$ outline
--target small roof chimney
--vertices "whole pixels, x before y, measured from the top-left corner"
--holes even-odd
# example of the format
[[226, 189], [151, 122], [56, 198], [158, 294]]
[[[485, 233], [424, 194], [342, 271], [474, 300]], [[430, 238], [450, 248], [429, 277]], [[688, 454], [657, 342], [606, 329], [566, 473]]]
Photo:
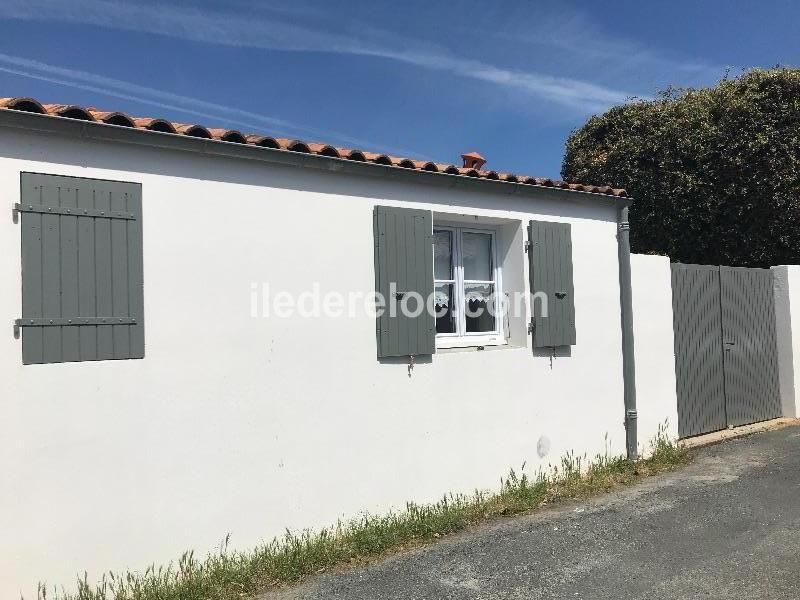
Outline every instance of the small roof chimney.
[[486, 162], [486, 160], [482, 155], [477, 152], [471, 152], [465, 153], [461, 155], [463, 162], [463, 167], [468, 168], [480, 170]]

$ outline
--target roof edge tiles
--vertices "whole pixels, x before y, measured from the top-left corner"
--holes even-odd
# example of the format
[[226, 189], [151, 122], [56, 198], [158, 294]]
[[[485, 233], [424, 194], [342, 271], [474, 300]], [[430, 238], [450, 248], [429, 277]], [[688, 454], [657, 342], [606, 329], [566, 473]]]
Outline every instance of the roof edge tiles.
[[552, 179], [498, 172], [494, 170], [476, 169], [374, 153], [357, 149], [339, 148], [328, 144], [272, 137], [260, 134], [249, 134], [234, 130], [207, 127], [197, 124], [186, 124], [155, 117], [133, 117], [119, 111], [107, 111], [92, 107], [58, 104], [44, 104], [33, 98], [23, 97], [0, 98], [0, 109], [19, 111], [85, 121], [91, 121], [98, 124], [148, 130], [179, 136], [196, 137], [237, 144], [264, 147], [290, 152], [312, 154], [359, 162], [367, 162], [409, 170], [440, 173], [475, 179], [506, 182], [529, 186], [549, 187], [612, 196], [618, 198], [629, 198], [626, 190], [612, 187], [569, 183]]

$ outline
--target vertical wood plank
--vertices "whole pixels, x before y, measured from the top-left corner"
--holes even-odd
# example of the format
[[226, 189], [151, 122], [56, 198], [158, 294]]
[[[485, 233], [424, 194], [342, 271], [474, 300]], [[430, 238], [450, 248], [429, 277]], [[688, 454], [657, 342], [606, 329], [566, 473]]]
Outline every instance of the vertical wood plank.
[[549, 248], [548, 231], [544, 222], [533, 222], [534, 240], [531, 249], [531, 256], [533, 267], [534, 293], [540, 292], [546, 296], [546, 312], [545, 305], [540, 303], [541, 307], [535, 320], [534, 343], [535, 347], [551, 346], [550, 323], [557, 309], [553, 301], [553, 292], [550, 280], [551, 264]]
[[[393, 255], [393, 267], [391, 271], [391, 280], [395, 282], [397, 291], [401, 292], [406, 290], [406, 262], [407, 258], [405, 252], [405, 218], [397, 211], [392, 211], [392, 229], [393, 235], [392, 239], [394, 248]], [[397, 355], [405, 355], [407, 346], [407, 330], [403, 315], [399, 305], [399, 301], [396, 297], [392, 299], [396, 303], [395, 310], [395, 317], [390, 319], [393, 336], [393, 352]]]
[[[61, 257], [60, 246], [61, 242], [60, 217], [56, 214], [42, 214], [42, 244], [43, 274], [42, 281], [43, 317], [61, 317]], [[43, 359], [44, 363], [60, 362], [62, 358], [62, 327], [54, 326], [43, 327]], [[54, 207], [59, 207], [59, 188], [55, 185], [42, 185], [42, 205]]]
[[381, 217], [383, 221], [383, 226], [382, 230], [383, 238], [383, 256], [382, 261], [384, 265], [381, 275], [386, 304], [384, 323], [384, 352], [383, 356], [396, 356], [393, 337], [393, 322], [390, 316], [392, 298], [390, 296], [390, 279], [392, 275], [394, 264], [393, 256], [394, 252], [394, 237], [393, 216], [385, 210], [381, 210]]
[[563, 279], [564, 290], [567, 294], [564, 302], [565, 318], [564, 316], [565, 339], [569, 345], [574, 345], [577, 343], [576, 316], [574, 277], [572, 239], [571, 234], [571, 225], [564, 223], [564, 233], [563, 266], [564, 272]]
[[376, 286], [376, 290], [383, 299], [384, 305], [380, 314], [376, 315], [376, 337], [378, 348], [378, 356], [381, 357], [385, 356], [387, 352], [387, 342], [388, 330], [386, 322], [387, 315], [385, 305], [386, 301], [385, 278], [386, 269], [385, 230], [385, 212], [381, 211], [379, 207], [375, 207], [373, 215], [374, 225], [375, 276]]
[[[22, 318], [42, 317], [43, 302], [42, 275], [42, 215], [35, 213], [21, 213], [21, 237], [22, 241], [21, 256], [22, 278]], [[43, 346], [43, 327], [22, 327], [22, 350], [23, 364], [34, 364], [44, 362]], [[41, 205], [41, 187], [29, 176], [22, 175], [21, 180], [21, 203], [25, 205]]]
[[561, 298], [560, 295], [563, 291], [562, 270], [565, 262], [562, 253], [565, 249], [564, 242], [564, 224], [559, 223], [552, 228], [552, 243], [553, 255], [552, 259], [553, 279], [553, 291], [554, 301], [557, 308], [556, 318], [552, 321], [553, 331], [553, 341], [554, 345], [564, 345], [564, 337], [565, 331], [564, 320], [566, 317], [566, 298]]
[[[415, 271], [415, 255], [413, 251], [414, 237], [414, 217], [409, 214], [397, 217], [402, 224], [403, 232], [401, 242], [403, 265], [401, 273], [404, 283], [399, 289], [407, 294], [415, 289], [416, 276]], [[403, 320], [401, 326], [403, 349], [403, 353], [412, 354], [416, 348], [416, 323], [409, 317], [402, 315]], [[412, 301], [407, 301], [410, 308], [414, 309]]]
[[[78, 216], [60, 215], [61, 253], [61, 317], [72, 318], [79, 314], [79, 282], [78, 259]], [[61, 328], [62, 361], [76, 361], [81, 359], [79, 326], [67, 326]], [[59, 186], [59, 198], [61, 207], [73, 209], [77, 208], [77, 189], [72, 182], [63, 182], [67, 185]]]
[[[78, 218], [78, 317], [95, 317], [99, 316], [96, 305], [95, 218], [84, 216]], [[82, 325], [78, 328], [81, 355], [79, 360], [94, 360], [98, 359], [97, 348], [97, 326], [91, 325]], [[78, 188], [77, 202], [78, 208], [89, 209], [94, 209], [94, 189], [81, 184]]]
[[[95, 249], [95, 276], [96, 308], [99, 317], [113, 316], [112, 247], [111, 223], [109, 219], [95, 218], [94, 223]], [[98, 325], [97, 330], [97, 359], [114, 359], [114, 348], [113, 329], [111, 325]], [[106, 189], [96, 189], [94, 195], [94, 208], [101, 210], [111, 210], [110, 192]]]
[[540, 245], [540, 252], [542, 256], [542, 266], [541, 270], [542, 280], [542, 288], [546, 293], [548, 297], [548, 317], [543, 320], [542, 342], [544, 346], [554, 346], [552, 325], [558, 314], [558, 308], [554, 295], [553, 272], [553, 264], [554, 260], [552, 243], [553, 239], [553, 228], [544, 223], [540, 223], [540, 227], [542, 243]]
[[418, 267], [418, 277], [416, 286], [422, 297], [422, 302], [424, 303], [423, 312], [417, 320], [418, 326], [418, 354], [435, 354], [435, 317], [428, 312], [428, 301], [433, 293], [433, 239], [432, 235], [433, 225], [430, 213], [426, 213], [417, 217], [417, 233], [416, 231], [418, 257], [417, 261]]
[[[116, 219], [110, 221], [111, 233], [111, 242], [112, 316], [127, 318], [129, 314], [129, 273], [128, 250], [129, 246], [127, 221]], [[130, 346], [129, 325], [125, 324], [112, 325], [113, 353], [115, 359], [125, 359], [130, 357]], [[114, 190], [110, 194], [110, 203], [112, 211], [124, 211], [128, 209], [128, 195], [126, 191]]]
[[541, 309], [540, 304], [535, 300], [534, 296], [538, 289], [538, 276], [536, 263], [538, 250], [537, 246], [538, 238], [538, 225], [536, 221], [530, 221], [528, 227], [528, 240], [529, 244], [528, 251], [529, 279], [531, 319], [531, 325], [533, 329], [532, 347], [536, 347], [536, 333], [539, 323], [538, 313]]
[[144, 314], [143, 247], [142, 200], [140, 186], [132, 186], [128, 196], [128, 209], [137, 216], [136, 220], [128, 221], [126, 225], [128, 245], [129, 304], [130, 316], [137, 319], [136, 324], [129, 326], [130, 344], [130, 358], [143, 358], [145, 353]]
[[[403, 289], [407, 294], [417, 291], [419, 279], [417, 269], [418, 267], [417, 262], [416, 215], [410, 214], [403, 217], [405, 232], [404, 240], [406, 261], [405, 270], [405, 274], [406, 284]], [[414, 352], [418, 346], [418, 320], [404, 316], [406, 334], [406, 347], [410, 354]], [[405, 301], [410, 310], [413, 311], [416, 303], [409, 299]]]

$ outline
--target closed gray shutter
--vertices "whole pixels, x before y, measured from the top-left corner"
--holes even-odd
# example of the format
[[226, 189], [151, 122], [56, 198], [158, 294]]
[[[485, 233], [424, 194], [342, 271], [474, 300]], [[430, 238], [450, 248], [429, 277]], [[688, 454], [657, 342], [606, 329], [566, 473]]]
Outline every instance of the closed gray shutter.
[[[374, 211], [376, 289], [388, 303], [383, 314], [377, 317], [377, 335], [378, 357], [386, 357], [433, 354], [435, 350], [435, 318], [424, 309], [418, 317], [405, 316], [400, 309], [400, 299], [412, 292], [418, 292], [425, 303], [433, 292], [432, 216], [430, 211], [379, 206]], [[415, 300], [410, 300], [406, 303], [412, 311], [417, 305]], [[390, 297], [392, 282], [399, 297]], [[391, 316], [389, 308], [395, 303], [395, 316]]]
[[21, 218], [22, 262], [22, 318], [17, 321], [22, 330], [22, 352], [24, 364], [113, 359], [142, 358], [144, 354], [141, 188], [139, 184], [28, 173], [21, 173], [21, 201], [17, 208]]
[[534, 300], [532, 323], [534, 347], [552, 347], [574, 345], [576, 341], [571, 234], [571, 225], [563, 223], [531, 221], [529, 227], [529, 256], [531, 293], [542, 292], [547, 295], [548, 317], [543, 317], [541, 308], [542, 304], [539, 300]]

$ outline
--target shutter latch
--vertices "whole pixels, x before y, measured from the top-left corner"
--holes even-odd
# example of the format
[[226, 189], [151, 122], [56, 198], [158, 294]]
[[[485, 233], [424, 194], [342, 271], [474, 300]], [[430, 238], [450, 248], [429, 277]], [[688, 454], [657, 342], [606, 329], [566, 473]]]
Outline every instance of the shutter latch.
[[528, 253], [531, 251], [532, 245], [533, 245], [531, 241], [526, 241], [524, 246], [525, 248], [525, 252]]

